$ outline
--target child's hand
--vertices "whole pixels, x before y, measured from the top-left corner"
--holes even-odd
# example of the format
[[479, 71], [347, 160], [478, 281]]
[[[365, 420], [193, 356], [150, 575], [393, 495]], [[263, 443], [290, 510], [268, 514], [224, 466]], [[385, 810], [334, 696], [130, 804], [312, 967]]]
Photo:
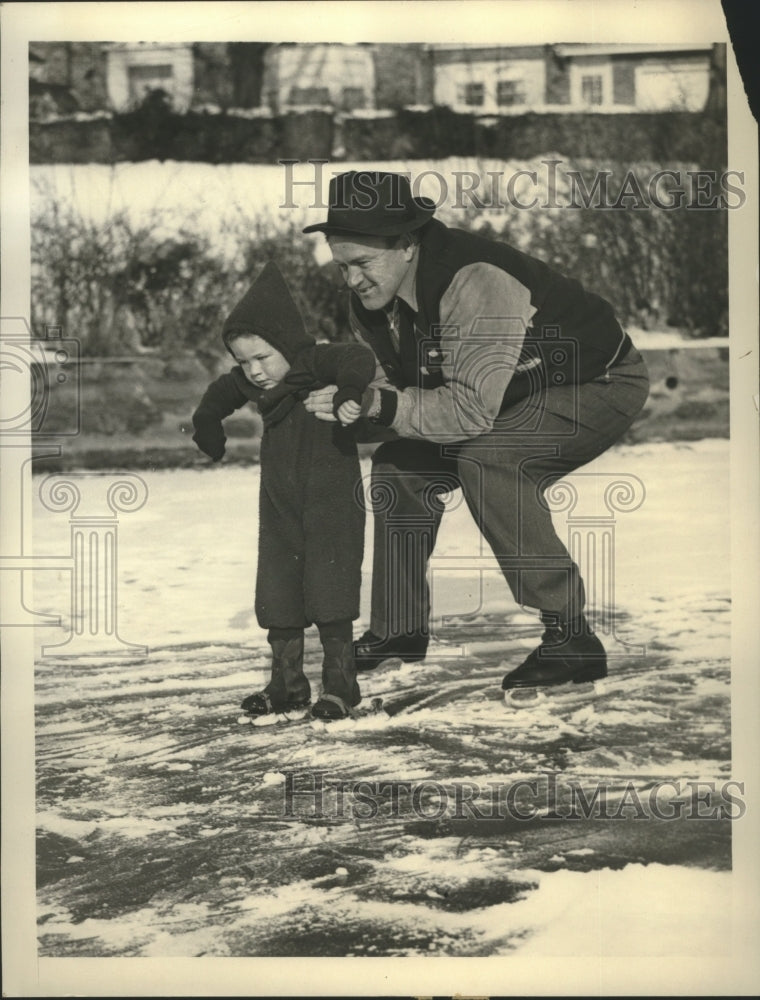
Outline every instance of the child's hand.
[[338, 419], [343, 426], [347, 426], [357, 420], [361, 413], [361, 405], [351, 400], [347, 400], [346, 402], [342, 403], [338, 409], [337, 414]]
[[203, 452], [216, 462], [220, 461], [224, 455], [226, 439], [221, 422], [197, 423], [193, 440]]

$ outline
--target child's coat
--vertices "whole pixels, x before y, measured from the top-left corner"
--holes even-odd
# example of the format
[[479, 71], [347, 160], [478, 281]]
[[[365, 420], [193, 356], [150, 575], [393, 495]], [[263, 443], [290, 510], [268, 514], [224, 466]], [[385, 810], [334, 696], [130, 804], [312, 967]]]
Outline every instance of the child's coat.
[[319, 420], [305, 409], [302, 401], [311, 390], [330, 384], [338, 385], [335, 408], [348, 398], [358, 402], [376, 372], [373, 354], [358, 344], [318, 344], [306, 333], [302, 318], [277, 267], [270, 262], [224, 324], [223, 336], [233, 330], [262, 337], [285, 356], [292, 366], [282, 382], [265, 392], [248, 381], [239, 365], [210, 384], [193, 417], [196, 444], [218, 462], [224, 454], [225, 439], [221, 421], [247, 402], [257, 402], [265, 423], [260, 454], [259, 554], [255, 603], [257, 619], [262, 628], [288, 628], [358, 618], [364, 536], [364, 512], [360, 468], [353, 431], [337, 423]]

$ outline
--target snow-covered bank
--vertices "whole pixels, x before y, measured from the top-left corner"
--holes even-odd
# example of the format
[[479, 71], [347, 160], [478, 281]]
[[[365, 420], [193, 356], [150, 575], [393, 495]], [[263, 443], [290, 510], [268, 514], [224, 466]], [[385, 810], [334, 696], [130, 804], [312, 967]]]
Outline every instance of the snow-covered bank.
[[[266, 232], [303, 227], [323, 219], [329, 182], [333, 173], [368, 167], [409, 173], [417, 193], [435, 200], [444, 219], [480, 203], [499, 205], [505, 196], [505, 183], [493, 190], [490, 174], [510, 178], [516, 174], [515, 195], [519, 200], [529, 191], [532, 197], [548, 198], [550, 182], [542, 158], [532, 161], [454, 157], [442, 159], [320, 163], [306, 161], [287, 166], [276, 164], [214, 164], [197, 162], [153, 161], [107, 165], [35, 165], [31, 168], [33, 208], [47, 197], [70, 206], [81, 217], [97, 224], [124, 212], [135, 228], [163, 222], [168, 236], [189, 228], [208, 234], [216, 245], [231, 252], [235, 242], [228, 242], [246, 221], [258, 221]], [[528, 176], [520, 173], [530, 164], [541, 173], [541, 185], [532, 187]], [[568, 183], [561, 169], [553, 180], [565, 192]], [[475, 186], [476, 195], [468, 194], [474, 179], [482, 178]]]

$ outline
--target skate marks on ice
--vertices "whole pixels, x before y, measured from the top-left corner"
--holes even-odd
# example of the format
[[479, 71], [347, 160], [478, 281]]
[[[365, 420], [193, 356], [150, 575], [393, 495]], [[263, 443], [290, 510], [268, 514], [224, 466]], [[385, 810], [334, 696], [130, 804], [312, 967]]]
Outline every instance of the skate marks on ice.
[[[567, 779], [589, 790], [602, 779], [612, 802], [632, 781], [642, 794], [660, 780], [729, 777], [728, 659], [717, 656], [725, 604], [715, 603], [715, 642], [701, 659], [685, 637], [695, 609], [681, 607], [683, 635], [676, 645], [671, 608], [669, 642], [653, 642], [645, 660], [613, 659], [608, 680], [555, 691], [533, 709], [510, 710], [504, 705], [501, 678], [525, 652], [525, 641], [482, 621], [469, 637], [463, 623], [456, 633], [467, 654], [451, 657], [451, 645], [434, 643], [425, 662], [390, 665], [359, 677], [365, 702], [380, 696], [387, 711], [355, 720], [258, 728], [237, 725], [240, 698], [266, 683], [268, 661], [265, 648], [198, 644], [157, 649], [144, 661], [44, 660], [38, 667], [37, 704], [39, 944], [42, 956], [488, 955], [509, 953], [535, 942], [540, 912], [566, 890], [573, 897], [606, 884], [616, 898], [634, 876], [638, 884], [689, 868], [697, 879], [730, 867], [729, 822], [622, 822], [562, 819]], [[327, 794], [321, 814], [307, 793], [285, 807], [285, 775], [319, 771], [335, 782], [432, 782], [449, 792], [448, 808], [439, 816], [423, 794], [423, 815], [408, 808], [409, 798], [379, 795], [374, 816], [358, 815], [350, 799]], [[528, 819], [483, 816], [488, 788], [546, 774], [559, 775], [555, 817], [549, 808]], [[317, 694], [320, 655], [314, 640], [307, 647], [307, 673]], [[469, 781], [475, 788], [473, 806], [457, 807], [456, 795]]]

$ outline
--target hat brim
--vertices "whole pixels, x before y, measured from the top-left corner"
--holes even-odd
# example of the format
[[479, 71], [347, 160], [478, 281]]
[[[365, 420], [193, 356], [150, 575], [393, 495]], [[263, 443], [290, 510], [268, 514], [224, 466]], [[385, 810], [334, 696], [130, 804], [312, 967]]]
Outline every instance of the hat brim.
[[365, 236], [396, 236], [419, 229], [431, 220], [436, 210], [436, 205], [432, 200], [425, 198], [414, 198], [414, 205], [419, 214], [412, 219], [398, 220], [390, 219], [363, 226], [357, 224], [357, 214], [360, 221], [362, 217], [356, 213], [352, 213], [338, 223], [329, 219], [322, 223], [313, 224], [306, 227], [301, 231], [305, 234], [319, 232], [326, 235], [335, 234], [347, 234]]

